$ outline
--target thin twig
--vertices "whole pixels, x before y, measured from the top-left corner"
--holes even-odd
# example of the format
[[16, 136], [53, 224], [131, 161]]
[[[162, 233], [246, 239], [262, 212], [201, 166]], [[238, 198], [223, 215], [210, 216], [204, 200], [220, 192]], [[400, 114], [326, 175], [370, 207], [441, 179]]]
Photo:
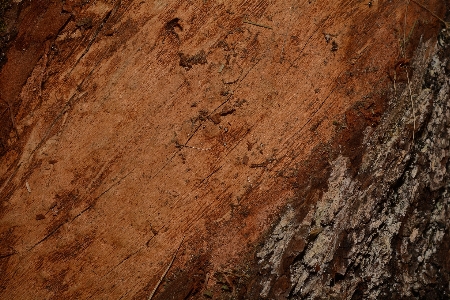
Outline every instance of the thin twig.
[[265, 28], [269, 29], [273, 29], [273, 28], [267, 25], [257, 23], [247, 20], [244, 19], [243, 22], [244, 23], [250, 24], [256, 26]]
[[170, 262], [165, 271], [162, 275], [160, 279], [154, 288], [148, 299], [149, 300], [151, 300], [156, 292], [156, 291], [164, 279], [166, 275], [171, 267], [182, 244], [184, 240], [185, 236], [183, 236], [182, 240], [181, 240], [179, 245], [174, 254]]

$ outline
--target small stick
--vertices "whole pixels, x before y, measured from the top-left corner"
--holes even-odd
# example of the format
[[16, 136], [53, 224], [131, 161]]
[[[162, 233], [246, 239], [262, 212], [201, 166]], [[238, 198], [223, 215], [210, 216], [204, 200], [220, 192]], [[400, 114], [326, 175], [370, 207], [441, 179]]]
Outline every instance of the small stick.
[[181, 240], [179, 245], [174, 254], [170, 262], [165, 271], [162, 275], [160, 279], [154, 288], [148, 299], [149, 300], [151, 300], [156, 292], [156, 291], [165, 277], [171, 267], [182, 244], [184, 240], [185, 236], [183, 236], [182, 240]]
[[273, 28], [267, 25], [257, 23], [247, 20], [244, 19], [243, 22], [244, 23], [250, 24], [256, 26], [265, 28], [270, 29], [272, 30]]

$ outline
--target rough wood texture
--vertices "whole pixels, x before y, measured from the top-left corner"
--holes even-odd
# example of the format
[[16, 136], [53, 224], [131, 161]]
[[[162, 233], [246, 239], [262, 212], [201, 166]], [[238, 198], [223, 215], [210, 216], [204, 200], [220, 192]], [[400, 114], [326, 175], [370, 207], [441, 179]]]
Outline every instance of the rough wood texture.
[[[400, 96], [392, 98], [385, 116], [376, 129], [367, 132], [363, 144], [365, 150], [356, 175], [351, 175], [349, 158], [341, 155], [331, 162], [331, 172], [326, 190], [306, 216], [298, 218], [297, 207], [289, 207], [256, 256], [260, 259], [258, 265], [268, 273], [263, 278], [262, 297], [281, 299], [444, 299], [450, 295], [450, 245], [449, 241], [450, 213], [450, 101], [449, 97], [450, 81], [449, 57], [450, 51], [450, 32], [442, 31], [438, 45], [423, 44], [418, 50], [412, 67], [416, 72], [410, 83], [413, 100], [412, 105], [409, 86], [405, 86]], [[425, 55], [426, 49], [433, 49], [434, 54], [429, 58]], [[413, 141], [414, 119], [416, 128]], [[290, 282], [283, 286], [281, 282]]]
[[440, 48], [434, 47], [449, 3], [443, 0], [427, 0], [422, 7], [411, 1], [291, 1], [245, 0], [228, 1], [45, 0], [39, 1], [15, 1], [8, 19], [16, 35], [7, 48], [7, 59], [0, 73], [0, 299], [149, 299], [213, 299], [357, 298], [444, 297], [448, 291], [448, 78], [447, 32], [440, 35]]

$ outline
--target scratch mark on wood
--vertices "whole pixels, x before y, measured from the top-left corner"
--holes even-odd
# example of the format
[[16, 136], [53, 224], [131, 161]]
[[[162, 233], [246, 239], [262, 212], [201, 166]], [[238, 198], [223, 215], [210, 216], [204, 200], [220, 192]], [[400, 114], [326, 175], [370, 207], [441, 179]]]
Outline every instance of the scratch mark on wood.
[[178, 247], [173, 255], [173, 256], [170, 262], [165, 271], [162, 275], [160, 279], [153, 290], [148, 299], [149, 300], [151, 300], [153, 297], [156, 291], [165, 277], [173, 263], [180, 248], [184, 240], [185, 236], [183, 236], [180, 242]]

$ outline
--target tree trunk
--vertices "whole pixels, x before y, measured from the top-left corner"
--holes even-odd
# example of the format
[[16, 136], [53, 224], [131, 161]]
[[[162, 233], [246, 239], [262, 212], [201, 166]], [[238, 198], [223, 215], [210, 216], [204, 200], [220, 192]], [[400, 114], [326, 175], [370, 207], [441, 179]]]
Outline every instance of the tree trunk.
[[[288, 207], [257, 253], [258, 261], [257, 266], [263, 270], [261, 296], [272, 299], [445, 299], [449, 296], [450, 269], [449, 209], [450, 199], [449, 154], [450, 132], [449, 69], [450, 36], [448, 31], [442, 30], [438, 44], [422, 44], [416, 52], [411, 69], [415, 70], [414, 74], [391, 99], [389, 106], [377, 129], [367, 131], [362, 144], [363, 150], [361, 162], [358, 166], [351, 165], [350, 158], [340, 154], [329, 163], [331, 171], [327, 181], [327, 186], [317, 201], [311, 205], [306, 216], [294, 202]], [[433, 54], [429, 57], [424, 53], [430, 48]], [[306, 196], [314, 192], [311, 188], [307, 188]], [[356, 174], [350, 169], [357, 167]]]
[[120, 1], [3, 1], [0, 5], [2, 43], [0, 47], [0, 245], [0, 299], [444, 299], [450, 294], [449, 188], [450, 114], [450, 33], [444, 20], [449, 1], [342, 1], [270, 2], [265, 0], [245, 1]]

